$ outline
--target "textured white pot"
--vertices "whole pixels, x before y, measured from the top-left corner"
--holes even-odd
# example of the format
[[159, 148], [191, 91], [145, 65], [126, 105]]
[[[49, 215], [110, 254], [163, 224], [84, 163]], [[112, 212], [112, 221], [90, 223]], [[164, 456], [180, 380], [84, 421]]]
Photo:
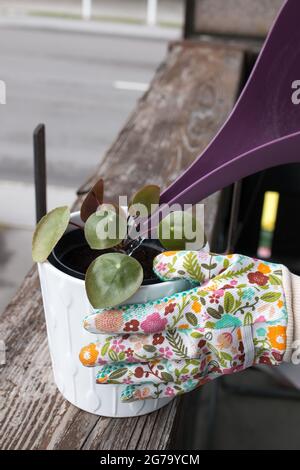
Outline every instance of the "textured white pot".
[[[110, 417], [128, 417], [137, 416], [149, 413], [158, 409], [170, 402], [172, 398], [152, 399], [131, 403], [121, 403], [120, 396], [124, 385], [102, 385], [96, 384], [96, 375], [98, 368], [88, 368], [83, 366], [79, 359], [79, 353], [82, 347], [96, 341], [98, 336], [87, 332], [82, 325], [84, 317], [93, 311], [86, 295], [84, 281], [64, 273], [47, 261], [38, 265], [47, 327], [48, 340], [55, 382], [59, 390], [66, 399], [77, 407], [94, 414]], [[188, 282], [180, 280], [141, 287], [137, 293], [126, 302], [129, 303], [141, 303], [168, 296], [180, 291], [186, 290], [189, 286]], [[77, 223], [81, 223], [79, 213], [73, 213], [71, 219]], [[74, 230], [73, 226], [69, 226], [68, 230]]]

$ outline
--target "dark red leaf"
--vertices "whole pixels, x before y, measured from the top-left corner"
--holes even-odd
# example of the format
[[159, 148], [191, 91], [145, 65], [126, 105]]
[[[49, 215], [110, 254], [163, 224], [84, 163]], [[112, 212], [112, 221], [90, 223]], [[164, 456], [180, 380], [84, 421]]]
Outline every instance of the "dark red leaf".
[[101, 205], [103, 201], [104, 189], [104, 184], [103, 179], [100, 179], [92, 188], [87, 195], [82, 204], [81, 209], [80, 215], [83, 222], [86, 222], [90, 215], [96, 212], [97, 208]]

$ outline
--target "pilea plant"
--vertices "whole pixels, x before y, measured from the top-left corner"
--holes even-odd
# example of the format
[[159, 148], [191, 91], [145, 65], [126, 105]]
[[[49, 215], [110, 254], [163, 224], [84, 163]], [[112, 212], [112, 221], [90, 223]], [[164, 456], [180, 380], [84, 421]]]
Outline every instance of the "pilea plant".
[[[123, 303], [137, 291], [143, 282], [143, 268], [139, 261], [132, 256], [137, 247], [141, 245], [145, 236], [138, 234], [141, 220], [152, 213], [159, 205], [160, 189], [157, 185], [148, 185], [142, 188], [133, 195], [127, 211], [117, 205], [104, 202], [104, 184], [101, 178], [91, 189], [82, 203], [80, 214], [82, 224], [75, 224], [71, 219], [70, 209], [66, 206], [59, 207], [51, 211], [40, 220], [34, 232], [32, 244], [32, 256], [34, 261], [41, 263], [47, 259], [65, 233], [68, 225], [75, 225], [77, 229], [83, 230], [86, 241], [91, 250], [100, 250], [100, 255], [93, 260], [86, 271], [85, 280], [86, 293], [91, 304], [94, 308], [102, 308], [111, 307]], [[159, 224], [157, 228], [157, 233], [162, 247], [169, 250], [184, 249], [186, 241], [184, 237], [184, 226], [188, 224], [193, 227], [197, 226], [197, 221], [193, 215], [187, 212], [176, 211], [167, 215]]]

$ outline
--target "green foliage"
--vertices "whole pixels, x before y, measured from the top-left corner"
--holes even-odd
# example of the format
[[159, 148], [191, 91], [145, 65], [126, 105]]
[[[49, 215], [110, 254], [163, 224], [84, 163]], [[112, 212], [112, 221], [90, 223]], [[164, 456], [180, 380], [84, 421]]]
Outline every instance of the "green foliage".
[[[84, 223], [84, 232], [86, 240], [92, 250], [107, 250], [118, 246], [119, 252], [104, 254], [91, 263], [87, 271], [85, 281], [88, 299], [94, 308], [106, 308], [121, 304], [134, 294], [141, 285], [143, 278], [143, 270], [140, 264], [133, 258], [122, 253], [128, 246], [128, 221], [121, 209], [113, 205], [103, 204], [104, 186], [103, 180], [101, 178], [91, 189], [84, 200], [80, 212], [81, 218]], [[33, 237], [32, 254], [34, 261], [41, 262], [45, 261], [66, 230], [70, 219], [70, 212], [67, 206], [57, 208], [42, 218], [37, 226]], [[178, 211], [172, 213], [163, 220], [158, 229], [163, 246], [167, 249], [180, 249], [185, 248], [186, 242], [193, 243], [195, 238], [203, 240], [204, 236], [203, 229], [191, 213]], [[148, 185], [136, 192], [132, 199], [130, 206], [142, 204], [146, 207], [150, 216], [153, 206], [159, 205], [160, 195], [160, 188], [156, 185]], [[195, 255], [191, 253], [187, 258], [185, 268], [194, 281], [201, 282], [205, 279]], [[105, 344], [102, 348], [102, 355], [108, 355], [112, 361], [123, 360], [123, 354], [118, 356], [115, 351], [109, 350], [109, 345]], [[186, 352], [182, 343], [173, 335], [173, 344], [180, 357], [185, 357]], [[190, 325], [197, 326], [197, 317], [191, 312], [187, 312], [186, 317]], [[171, 236], [165, 239], [163, 235], [165, 227]], [[176, 270], [173, 264], [169, 264], [170, 273]], [[137, 219], [134, 225], [138, 225]]]
[[235, 301], [233, 295], [229, 292], [228, 291], [225, 293], [224, 300], [224, 308], [227, 313], [230, 313], [234, 308]]
[[68, 225], [70, 217], [70, 209], [66, 206], [59, 207], [51, 211], [40, 220], [34, 232], [32, 243], [32, 257], [35, 262], [44, 262], [48, 257], [55, 246], [63, 235]]
[[111, 361], [116, 362], [118, 361], [118, 356], [116, 352], [112, 349], [110, 349], [108, 353], [108, 355]]
[[212, 317], [218, 320], [220, 319], [222, 315], [221, 314], [219, 311], [211, 307], [208, 307], [207, 309], [207, 313]]
[[127, 373], [128, 369], [129, 368], [123, 367], [111, 373], [109, 377], [109, 381], [113, 380], [117, 380], [124, 376]]
[[215, 327], [215, 323], [213, 322], [207, 321], [205, 325], [205, 328], [210, 329], [214, 329]]
[[191, 213], [182, 211], [174, 211], [167, 215], [160, 223], [158, 227], [158, 236], [163, 247], [168, 250], [185, 250], [187, 243], [198, 243], [198, 249], [202, 248], [204, 241], [204, 233], [202, 225], [200, 223]]
[[254, 266], [254, 263], [250, 263], [249, 265], [244, 267], [240, 269], [235, 271], [233, 270], [226, 271], [221, 274], [217, 275], [215, 278], [216, 281], [223, 280], [234, 279], [245, 274], [250, 271], [251, 271]]
[[98, 211], [92, 214], [87, 220], [84, 227], [85, 237], [89, 245], [93, 249], [107, 249], [120, 244], [125, 237], [127, 232], [127, 223], [125, 218], [118, 208], [111, 205], [103, 204]]
[[201, 270], [201, 266], [195, 252], [192, 251], [188, 253], [187, 254], [184, 258], [183, 266], [185, 270], [189, 275], [192, 281], [193, 280], [198, 281], [199, 283], [203, 282], [205, 278], [204, 274]]
[[276, 302], [281, 297], [281, 293], [277, 292], [267, 292], [267, 293], [262, 295], [260, 299], [266, 302]]
[[202, 265], [202, 269], [203, 268], [206, 270], [210, 271], [216, 268], [217, 267], [217, 263], [213, 263], [208, 265], [208, 264], [203, 263]]
[[230, 263], [228, 259], [229, 258], [224, 258], [223, 264], [223, 268], [226, 269], [229, 267]]
[[186, 314], [186, 318], [189, 324], [190, 324], [194, 327], [196, 327], [198, 325], [198, 321], [196, 316], [195, 314], [191, 312], [187, 312]]
[[220, 353], [223, 359], [227, 361], [232, 361], [232, 357], [231, 355], [227, 353], [222, 351], [221, 353]]
[[280, 279], [276, 276], [274, 274], [270, 274], [269, 276], [269, 280], [271, 285], [281, 285], [282, 283], [281, 279]]
[[165, 383], [173, 382], [173, 376], [170, 374], [166, 372], [162, 372], [161, 375], [162, 378]]
[[194, 339], [199, 339], [203, 337], [203, 334], [200, 333], [196, 331], [191, 333], [191, 337], [196, 338]]
[[249, 326], [253, 324], [253, 317], [251, 313], [249, 312], [248, 311], [245, 315], [244, 320], [244, 324], [245, 326]]
[[160, 187], [156, 185], [146, 185], [136, 192], [133, 197], [129, 205], [129, 213], [135, 212], [135, 210], [139, 210], [140, 205], [144, 206], [147, 210], [147, 215], [151, 215], [153, 211], [153, 206], [159, 205], [160, 195]]
[[170, 344], [174, 353], [179, 357], [182, 359], [188, 359], [188, 351], [186, 346], [184, 345], [183, 340], [179, 333], [174, 329], [175, 330], [168, 330], [166, 336], [166, 337]]
[[94, 308], [103, 308], [110, 307], [121, 304], [134, 294], [141, 285], [143, 278], [143, 270], [138, 261], [131, 257], [120, 253], [110, 253], [99, 256], [89, 267], [86, 274], [86, 290], [89, 301]]
[[143, 348], [145, 351], [150, 352], [156, 352], [156, 350], [155, 346], [149, 345], [144, 345]]
[[108, 340], [101, 349], [101, 356], [105, 356], [109, 348], [110, 344], [110, 343]]

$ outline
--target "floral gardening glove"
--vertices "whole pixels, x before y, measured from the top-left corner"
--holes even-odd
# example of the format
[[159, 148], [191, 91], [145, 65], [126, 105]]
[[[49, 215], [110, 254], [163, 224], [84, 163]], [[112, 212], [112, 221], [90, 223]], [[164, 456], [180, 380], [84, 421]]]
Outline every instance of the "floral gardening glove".
[[157, 301], [99, 311], [85, 318], [84, 328], [93, 333], [100, 335], [100, 340], [83, 348], [80, 353], [80, 360], [84, 366], [100, 366], [97, 378], [98, 384], [128, 384], [121, 396], [123, 401], [131, 401], [148, 398], [170, 397], [190, 391], [219, 376], [240, 371], [255, 364], [279, 365], [284, 359], [289, 361], [292, 338], [292, 285], [298, 277], [291, 274], [284, 266], [261, 261], [237, 254], [222, 256], [200, 251], [181, 251], [161, 253], [154, 261], [154, 271], [162, 281], [184, 278], [194, 283], [194, 288]]

